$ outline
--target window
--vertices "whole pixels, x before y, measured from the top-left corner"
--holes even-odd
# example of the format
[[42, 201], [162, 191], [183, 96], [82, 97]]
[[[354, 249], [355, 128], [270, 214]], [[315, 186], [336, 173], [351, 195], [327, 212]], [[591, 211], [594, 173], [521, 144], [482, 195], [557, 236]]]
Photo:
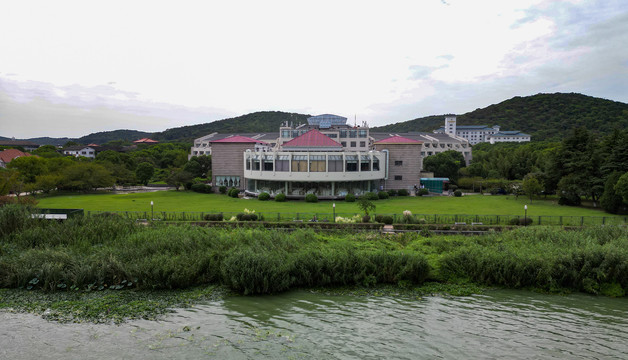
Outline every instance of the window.
[[289, 156], [287, 155], [279, 155], [277, 158], [275, 165], [276, 169], [274, 170], [278, 171], [283, 172], [288, 172], [289, 170]]
[[366, 138], [367, 136], [367, 130], [359, 130], [358, 133], [359, 138]]
[[344, 147], [346, 147], [346, 142], [341, 142], [341, 146]]
[[343, 170], [342, 157], [341, 155], [329, 155], [328, 158], [328, 171], [331, 172], [342, 172]]
[[290, 130], [282, 130], [281, 133], [281, 137], [284, 138], [290, 138], [290, 132], [291, 134]]
[[266, 155], [268, 156], [264, 156], [263, 165], [263, 170], [266, 171], [273, 171], [273, 156], [271, 155]]
[[340, 130], [340, 138], [346, 138], [347, 136], [347, 130]]
[[352, 138], [356, 138], [357, 136], [357, 130], [349, 130], [349, 137]]
[[259, 155], [255, 155], [252, 159], [252, 170], [257, 171], [259, 171], [261, 168], [261, 163]]
[[292, 159], [292, 172], [308, 172], [307, 156], [308, 155], [294, 155]]
[[240, 186], [240, 177], [238, 176], [216, 176], [216, 184], [217, 186], [238, 187]]
[[401, 166], [403, 165], [403, 161], [399, 160], [395, 160], [394, 163], [395, 166]]
[[378, 171], [380, 170], [379, 165], [379, 161], [378, 157], [375, 157], [374, 155], [373, 160], [373, 171]]
[[402, 180], [402, 176], [400, 175], [395, 175], [394, 178], [394, 180]]
[[355, 141], [351, 141], [350, 143], [350, 147], [356, 147], [356, 142]]
[[363, 155], [361, 156], [360, 165], [360, 171], [370, 171], [371, 164], [370, 157], [367, 155]]
[[433, 154], [433, 153], [431, 151], [426, 154], [429, 156]]
[[366, 146], [366, 142], [364, 141], [360, 141], [360, 147], [362, 147], [362, 148]]
[[326, 170], [325, 156], [323, 155], [311, 155], [310, 158], [310, 172], [325, 172]]
[[421, 156], [425, 156], [426, 153], [425, 152], [421, 152]]
[[333, 138], [333, 139], [337, 138], [337, 134], [333, 133], [329, 133], [331, 134], [326, 134], [329, 138]]
[[353, 172], [358, 171], [358, 162], [357, 155], [346, 155], [345, 157], [346, 167], [346, 171], [349, 172]]

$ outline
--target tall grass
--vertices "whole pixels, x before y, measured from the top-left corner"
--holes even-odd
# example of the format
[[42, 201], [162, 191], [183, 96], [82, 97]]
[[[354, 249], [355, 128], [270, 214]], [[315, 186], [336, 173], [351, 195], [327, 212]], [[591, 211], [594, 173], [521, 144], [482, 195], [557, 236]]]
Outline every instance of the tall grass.
[[479, 284], [504, 286], [516, 288], [533, 287], [554, 291], [565, 289], [622, 296], [628, 288], [628, 229], [610, 226], [573, 231], [541, 227], [533, 227], [478, 237], [436, 237], [424, 238], [416, 234], [388, 237], [379, 234], [319, 233], [309, 230], [298, 230], [290, 233], [260, 229], [228, 229], [163, 225], [143, 226], [115, 216], [75, 218], [62, 223], [30, 219], [28, 212], [15, 207], [2, 207], [0, 211], [0, 224], [6, 224], [0, 237], [0, 286], [43, 290], [164, 289], [184, 288], [207, 284], [223, 284], [245, 294], [275, 293], [295, 287], [334, 286], [338, 285], [421, 284], [428, 278], [444, 281], [467, 279]]

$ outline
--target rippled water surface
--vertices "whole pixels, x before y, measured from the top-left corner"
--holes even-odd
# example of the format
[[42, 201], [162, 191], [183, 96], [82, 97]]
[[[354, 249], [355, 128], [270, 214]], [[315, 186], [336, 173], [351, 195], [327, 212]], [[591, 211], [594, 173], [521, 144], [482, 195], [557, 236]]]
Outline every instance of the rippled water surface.
[[135, 321], [121, 325], [61, 324], [50, 322], [29, 314], [0, 313], [0, 359], [42, 359], [47, 358], [94, 359], [117, 358], [140, 359], [195, 359], [202, 358], [237, 359], [260, 358], [378, 359], [385, 358], [409, 359], [434, 358], [513, 358], [628, 359], [628, 299], [614, 299], [581, 295], [559, 296], [500, 290], [477, 296], [452, 298], [432, 297], [416, 300], [381, 297], [330, 296], [305, 292], [292, 292], [280, 295], [260, 297], [235, 297], [178, 311], [161, 321]]

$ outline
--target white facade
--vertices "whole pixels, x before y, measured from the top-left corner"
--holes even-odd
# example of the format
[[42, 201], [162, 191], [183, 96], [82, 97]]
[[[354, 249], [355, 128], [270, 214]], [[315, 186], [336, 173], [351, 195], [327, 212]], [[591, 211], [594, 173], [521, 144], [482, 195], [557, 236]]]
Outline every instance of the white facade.
[[[466, 125], [456, 126], [456, 116], [446, 116], [445, 121], [445, 127], [435, 130], [434, 133], [444, 133], [452, 136], [456, 136], [465, 139], [472, 145], [479, 143], [486, 142], [494, 143], [497, 142], [517, 142], [530, 141], [530, 135], [520, 133], [519, 131], [500, 131], [500, 126], [498, 125], [491, 127], [484, 125]], [[521, 139], [524, 135], [528, 139]], [[518, 136], [513, 134], [523, 134]]]
[[76, 157], [80, 157], [80, 156], [94, 159], [96, 155], [96, 151], [94, 148], [90, 147], [76, 147], [72, 146], [74, 147], [70, 147], [63, 150], [63, 154]]

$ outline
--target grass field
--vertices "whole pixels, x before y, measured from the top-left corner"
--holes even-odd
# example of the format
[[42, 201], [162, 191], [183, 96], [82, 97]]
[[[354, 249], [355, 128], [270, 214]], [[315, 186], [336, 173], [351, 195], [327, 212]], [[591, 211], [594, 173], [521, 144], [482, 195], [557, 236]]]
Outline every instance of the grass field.
[[[282, 203], [271, 201], [260, 201], [256, 199], [237, 199], [218, 194], [203, 194], [186, 191], [161, 191], [152, 193], [64, 195], [46, 197], [39, 199], [38, 208], [81, 208], [87, 211], [151, 211], [150, 202], [154, 201], [154, 212], [170, 211], [209, 212], [240, 212], [245, 208], [259, 212], [283, 212], [287, 213], [304, 212], [332, 213], [332, 201], [321, 201], [317, 203], [307, 203], [303, 201], [289, 201]], [[446, 196], [430, 197], [398, 197], [375, 201], [376, 213], [400, 214], [406, 209], [415, 214], [462, 214], [495, 215], [523, 215], [524, 205], [528, 205], [528, 216], [616, 216], [596, 209], [581, 207], [558, 206], [555, 200], [534, 199], [531, 203], [527, 197], [496, 196], [468, 195], [459, 198]], [[336, 201], [336, 213], [360, 213], [356, 203], [347, 203], [343, 201]]]

